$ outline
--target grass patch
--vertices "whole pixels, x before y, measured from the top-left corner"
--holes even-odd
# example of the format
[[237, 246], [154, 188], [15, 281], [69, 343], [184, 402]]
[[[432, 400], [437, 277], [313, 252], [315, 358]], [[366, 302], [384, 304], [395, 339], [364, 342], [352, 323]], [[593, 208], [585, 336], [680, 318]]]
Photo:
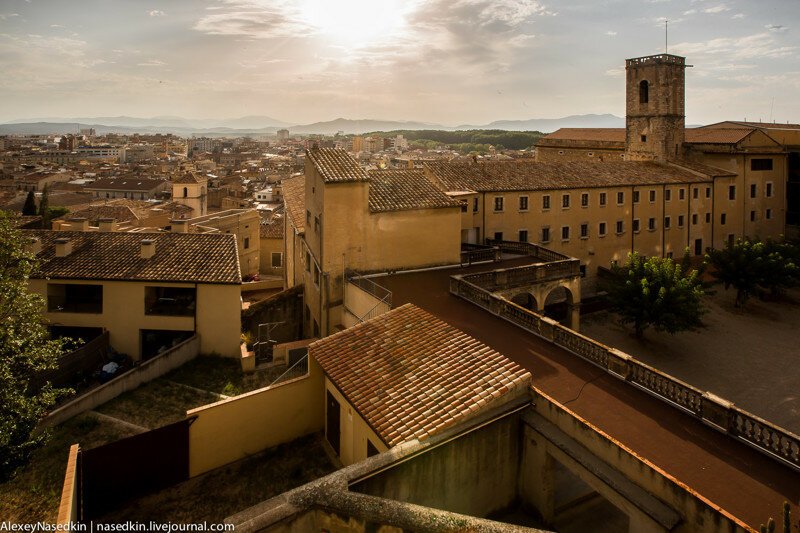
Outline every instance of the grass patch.
[[213, 356], [199, 356], [164, 377], [169, 380], [205, 390], [228, 396], [234, 396], [262, 388], [269, 385], [282, 374], [286, 371], [286, 367], [280, 366], [261, 370], [248, 374], [243, 373], [238, 360]]
[[169, 488], [130, 502], [125, 507], [104, 515], [97, 521], [119, 523], [129, 520], [147, 520], [183, 522], [220, 522], [225, 518], [260, 502], [335, 471], [317, 436], [307, 436], [262, 452], [242, 460], [217, 469]]
[[158, 379], [125, 393], [95, 409], [99, 412], [150, 429], [160, 427], [184, 419], [187, 410], [203, 405], [217, 401], [218, 397], [212, 394], [194, 390], [164, 380]]
[[82, 449], [89, 449], [133, 435], [135, 431], [123, 425], [105, 421], [101, 421], [89, 414], [82, 414], [50, 430], [51, 435], [47, 443], [34, 454], [30, 463], [19, 470], [11, 480], [0, 485], [0, 519], [18, 523], [27, 523], [39, 521], [54, 522], [57, 517], [58, 506], [62, 489], [69, 449], [72, 444], [80, 442]]

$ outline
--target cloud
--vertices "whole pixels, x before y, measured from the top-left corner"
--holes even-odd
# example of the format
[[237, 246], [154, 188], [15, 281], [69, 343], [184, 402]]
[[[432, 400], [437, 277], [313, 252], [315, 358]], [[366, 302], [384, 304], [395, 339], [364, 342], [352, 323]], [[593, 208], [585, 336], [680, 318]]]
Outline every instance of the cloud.
[[718, 38], [700, 42], [686, 42], [677, 44], [672, 47], [682, 55], [693, 56], [698, 63], [713, 66], [722, 63], [735, 63], [742, 60], [762, 58], [781, 58], [792, 56], [797, 49], [793, 46], [783, 46], [777, 42], [772, 34], [766, 32], [735, 38]]
[[692, 15], [697, 13], [697, 10], [695, 9], [690, 9], [685, 11], [682, 13], [685, 17], [686, 16]]
[[263, 5], [256, 2], [244, 0], [228, 0], [225, 5], [217, 6], [208, 9], [209, 13], [199, 19], [194, 26], [194, 30], [212, 35], [244, 36], [263, 39], [296, 36], [303, 36], [313, 29], [307, 24], [302, 22], [296, 10], [286, 2], [279, 1], [269, 5]]
[[159, 10], [152, 9], [154, 10], [150, 10], [147, 12], [150, 17], [161, 17], [166, 16], [166, 12]]
[[718, 5], [704, 9], [703, 12], [709, 14], [716, 14], [724, 12], [730, 10], [730, 9], [727, 5], [723, 4], [718, 4]]
[[610, 36], [616, 36], [618, 32], [611, 30], [605, 32], [605, 35]]
[[50, 28], [58, 29], [62, 29], [66, 27], [65, 26], [58, 24], [52, 24], [51, 23]]
[[769, 24], [764, 27], [767, 29], [774, 32], [783, 32], [787, 30], [788, 29], [786, 26], [778, 24]]
[[137, 66], [144, 67], [161, 67], [167, 65], [167, 63], [161, 60], [157, 59], [150, 59], [143, 62], [137, 63]]
[[4, 21], [10, 18], [16, 17], [20, 17], [18, 13], [11, 13], [9, 14], [0, 14], [0, 21]]

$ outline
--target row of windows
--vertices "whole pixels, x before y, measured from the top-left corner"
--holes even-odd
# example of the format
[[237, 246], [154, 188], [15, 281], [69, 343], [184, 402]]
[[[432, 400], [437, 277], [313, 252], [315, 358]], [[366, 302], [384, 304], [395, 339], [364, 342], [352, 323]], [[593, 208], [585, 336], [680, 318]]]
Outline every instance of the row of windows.
[[[548, 225], [541, 228], [541, 237], [540, 242], [545, 243], [550, 242], [551, 238], [551, 229]], [[579, 228], [580, 238], [584, 239], [589, 237], [589, 223], [582, 223]], [[561, 240], [570, 240], [570, 226], [562, 226], [561, 231]], [[607, 222], [600, 222], [598, 225], [598, 235], [601, 237], [607, 235]], [[620, 220], [615, 223], [615, 233], [618, 235], [624, 233], [624, 221]], [[647, 229], [654, 232], [657, 229], [656, 224], [656, 218], [652, 217], [647, 220]], [[518, 239], [521, 242], [528, 242], [528, 230], [519, 230]], [[632, 231], [637, 232], [641, 231], [641, 222], [639, 218], [632, 221]], [[665, 216], [663, 222], [664, 229], [670, 229], [672, 220], [670, 216]], [[680, 214], [677, 218], [677, 227], [682, 228], [685, 224], [685, 216]], [[503, 240], [503, 232], [495, 232], [494, 237], [495, 240]], [[697, 226], [699, 218], [697, 214], [692, 214], [692, 224]], [[767, 209], [765, 213], [765, 219], [772, 219], [772, 209]], [[726, 224], [726, 215], [724, 212], [721, 216], [721, 225]], [[756, 211], [750, 211], [750, 220], [755, 221]], [[706, 222], [710, 222], [711, 213], [706, 213], [705, 217]]]
[[[494, 196], [494, 212], [504, 212], [504, 196]], [[519, 196], [518, 211], [527, 211], [529, 207], [529, 196]], [[561, 208], [569, 208], [571, 204], [571, 193], [563, 193], [561, 199]], [[551, 195], [542, 195], [542, 209], [551, 209]], [[580, 198], [581, 207], [589, 207], [589, 193], [581, 193]], [[607, 205], [607, 192], [599, 192], [598, 202], [601, 207]], [[773, 184], [769, 181], [765, 186], [765, 197], [773, 197]], [[728, 197], [731, 201], [736, 199], [736, 185], [730, 185], [728, 191]], [[625, 192], [616, 192], [617, 205], [622, 205], [625, 201]], [[657, 198], [657, 190], [648, 190], [648, 198], [651, 203], [655, 202]], [[757, 198], [757, 184], [750, 184], [750, 198]], [[678, 200], [686, 200], [686, 189], [681, 187], [678, 191]], [[633, 203], [639, 203], [641, 198], [639, 190], [633, 190]], [[667, 188], [664, 192], [666, 201], [672, 201], [672, 190]], [[692, 188], [693, 199], [699, 199], [700, 188]], [[705, 187], [705, 198], [711, 198], [711, 187]], [[478, 211], [478, 199], [474, 198], [473, 213]], [[462, 211], [466, 211], [466, 204], [462, 204]]]

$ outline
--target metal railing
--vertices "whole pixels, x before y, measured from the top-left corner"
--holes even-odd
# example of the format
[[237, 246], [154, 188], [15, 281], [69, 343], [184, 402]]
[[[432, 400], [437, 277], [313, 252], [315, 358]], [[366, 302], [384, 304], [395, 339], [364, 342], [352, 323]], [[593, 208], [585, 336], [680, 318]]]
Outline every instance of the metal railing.
[[308, 355], [307, 353], [269, 384], [270, 387], [293, 378], [300, 377], [308, 374]]
[[380, 285], [368, 278], [357, 276], [353, 276], [346, 280], [350, 283], [364, 291], [377, 298], [382, 302], [388, 303], [390, 308], [392, 305], [392, 295], [391, 291]]
[[473, 281], [474, 276], [455, 275], [450, 277], [450, 292], [529, 332], [557, 345], [672, 406], [702, 420], [711, 427], [734, 438], [795, 469], [800, 471], [800, 436], [737, 407], [728, 401], [694, 387], [672, 376], [647, 365], [626, 354], [585, 336], [535, 312], [526, 309], [490, 292]]
[[544, 262], [549, 262], [573, 259], [569, 256], [530, 242], [511, 241], [487, 239], [487, 244], [493, 246], [499, 247], [502, 253], [534, 256], [540, 259]]
[[580, 276], [580, 264], [578, 259], [567, 259], [546, 263], [541, 263], [466, 275], [462, 278], [473, 284], [490, 291], [511, 288], [553, 280]]

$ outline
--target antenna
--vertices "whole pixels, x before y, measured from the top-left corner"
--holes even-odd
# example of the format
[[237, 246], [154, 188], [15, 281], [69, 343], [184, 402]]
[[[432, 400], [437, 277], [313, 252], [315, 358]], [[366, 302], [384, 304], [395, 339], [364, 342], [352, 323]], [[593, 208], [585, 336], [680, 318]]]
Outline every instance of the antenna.
[[665, 19], [665, 54], [668, 54], [668, 19]]
[[769, 122], [772, 123], [773, 121], [774, 100], [774, 96], [773, 96], [771, 101], [770, 118]]

